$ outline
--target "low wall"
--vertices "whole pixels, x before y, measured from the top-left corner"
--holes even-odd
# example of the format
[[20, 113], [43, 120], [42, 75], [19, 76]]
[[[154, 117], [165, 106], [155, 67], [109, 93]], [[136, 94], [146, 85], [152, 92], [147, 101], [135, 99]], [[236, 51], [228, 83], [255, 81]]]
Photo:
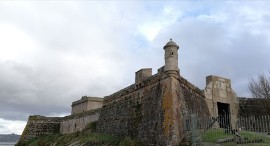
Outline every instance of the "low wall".
[[89, 123], [98, 121], [101, 109], [95, 109], [97, 110], [93, 110], [82, 113], [72, 115], [64, 117], [61, 123], [60, 133], [63, 134], [74, 133], [72, 132], [82, 131]]
[[239, 115], [243, 117], [251, 116], [255, 116], [270, 115], [270, 99], [256, 98], [239, 98]]
[[20, 138], [19, 142], [22, 142], [39, 137], [43, 135], [47, 135], [55, 133], [59, 133], [60, 131], [60, 123], [62, 119], [63, 118], [57, 117], [47, 117], [36, 115], [34, 116], [29, 116], [27, 124]]

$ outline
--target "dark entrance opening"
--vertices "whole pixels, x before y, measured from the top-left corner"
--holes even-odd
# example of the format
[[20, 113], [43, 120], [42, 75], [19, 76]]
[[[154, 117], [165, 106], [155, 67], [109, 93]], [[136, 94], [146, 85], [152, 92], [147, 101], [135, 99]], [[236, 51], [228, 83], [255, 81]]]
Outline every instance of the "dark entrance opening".
[[218, 110], [219, 120], [219, 124], [220, 128], [224, 128], [229, 129], [231, 128], [230, 119], [229, 104], [218, 102], [217, 101]]

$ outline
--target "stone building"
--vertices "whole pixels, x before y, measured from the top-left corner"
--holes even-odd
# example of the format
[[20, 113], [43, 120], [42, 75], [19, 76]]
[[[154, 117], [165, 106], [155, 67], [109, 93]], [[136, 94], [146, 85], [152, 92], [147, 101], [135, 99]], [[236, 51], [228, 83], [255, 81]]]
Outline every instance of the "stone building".
[[[152, 68], [147, 68], [141, 69], [135, 73], [135, 83], [110, 95], [103, 98], [91, 97], [84, 96], [79, 100], [72, 103], [72, 110], [71, 115], [58, 119], [54, 124], [54, 130], [58, 129], [60, 133], [64, 134], [83, 130], [88, 123], [97, 122], [97, 131], [103, 133], [124, 137], [127, 136], [139, 139], [146, 145], [162, 145], [160, 146], [170, 145], [174, 146], [179, 144], [186, 136], [184, 125], [185, 117], [195, 113], [200, 117], [207, 116], [217, 117], [224, 111], [228, 113], [233, 114], [231, 120], [236, 118], [238, 110], [238, 102], [235, 94], [231, 87], [231, 80], [215, 76], [211, 76], [207, 77], [206, 86], [205, 90], [200, 89], [188, 81], [180, 75], [180, 70], [178, 66], [178, 54], [179, 46], [171, 40], [164, 46], [164, 59], [165, 65], [159, 68], [157, 74], [152, 75]], [[26, 141], [28, 137], [35, 138], [45, 133], [38, 134], [26, 127], [20, 141]], [[32, 119], [29, 119], [27, 126], [33, 128], [37, 123], [33, 124]], [[50, 122], [51, 118], [42, 117], [42, 123]]]
[[72, 110], [71, 114], [75, 114], [82, 113], [86, 111], [94, 110], [95, 109], [102, 108], [103, 102], [103, 98], [97, 97], [93, 97], [83, 96], [81, 99], [76, 101], [72, 103]]

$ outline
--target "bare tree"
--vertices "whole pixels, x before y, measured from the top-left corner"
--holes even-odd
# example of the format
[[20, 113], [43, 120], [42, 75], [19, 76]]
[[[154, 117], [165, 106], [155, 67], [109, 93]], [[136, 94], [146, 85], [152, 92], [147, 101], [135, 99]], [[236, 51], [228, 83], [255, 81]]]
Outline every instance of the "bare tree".
[[249, 90], [251, 93], [253, 97], [258, 98], [270, 99], [270, 76], [266, 76], [265, 74], [261, 74], [260, 76], [259, 74], [256, 81], [253, 77], [250, 81], [248, 85]]

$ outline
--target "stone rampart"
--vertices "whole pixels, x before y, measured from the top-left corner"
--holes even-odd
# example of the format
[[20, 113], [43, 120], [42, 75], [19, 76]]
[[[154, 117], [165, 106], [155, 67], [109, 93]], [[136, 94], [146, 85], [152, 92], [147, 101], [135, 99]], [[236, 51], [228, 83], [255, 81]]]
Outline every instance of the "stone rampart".
[[98, 131], [104, 133], [110, 134], [123, 137], [128, 136], [134, 137], [139, 139], [146, 145], [178, 145], [181, 140], [185, 137], [183, 121], [184, 116], [194, 112], [201, 116], [209, 116], [209, 111], [206, 104], [203, 92], [183, 78], [179, 76], [168, 77], [161, 69], [158, 74], [152, 76], [142, 81], [138, 86], [132, 85], [113, 94], [104, 98], [103, 107], [100, 114], [100, 118], [98, 122]]
[[146, 79], [140, 84], [136, 86], [134, 85], [136, 84], [133, 84], [112, 94], [108, 96], [105, 96], [104, 99], [103, 105], [112, 104], [111, 102], [115, 102], [119, 100], [124, 100], [120, 98], [124, 98], [124, 96], [133, 92], [136, 90], [140, 89], [138, 88], [144, 88], [142, 87], [148, 86], [156, 82], [160, 79], [160, 76], [157, 74], [154, 75]]
[[96, 122], [98, 121], [101, 109], [96, 109], [94, 110], [88, 111], [83, 113], [75, 114], [68, 116], [64, 117], [61, 122], [61, 124], [60, 133], [63, 134], [74, 133], [72, 132], [82, 131], [87, 125], [88, 124], [92, 122]]
[[181, 100], [184, 100], [186, 102], [186, 106], [185, 104], [188, 113], [182, 114], [185, 115], [189, 115], [192, 113], [196, 113], [200, 115], [198, 116], [209, 116], [209, 111], [205, 101], [205, 96], [204, 94], [199, 88], [192, 84], [182, 77], [176, 80], [178, 80], [178, 83], [176, 83], [176, 90], [178, 95], [177, 96], [178, 98], [182, 97], [185, 98]]
[[[173, 134], [171, 139], [172, 143], [172, 145], [177, 145], [185, 138], [191, 137], [190, 136], [190, 131], [186, 131], [186, 128], [184, 124], [186, 119], [187, 118], [192, 114], [196, 114], [200, 117], [209, 116], [210, 114], [203, 94], [197, 87], [190, 83], [185, 79], [179, 76], [178, 78], [171, 78], [171, 90], [167, 94], [163, 96], [163, 107], [167, 106], [167, 107], [171, 106], [171, 110], [168, 110], [164, 117], [164, 121], [170, 121], [165, 123], [172, 123], [171, 125], [167, 125], [163, 124], [164, 128], [171, 129], [172, 133]], [[167, 131], [169, 130], [165, 130], [163, 131]]]
[[57, 117], [47, 117], [36, 115], [34, 116], [29, 116], [27, 124], [20, 138], [19, 142], [23, 142], [32, 139], [45, 135], [53, 134], [55, 133], [59, 133], [60, 131], [60, 123], [62, 119], [63, 118]]
[[245, 117], [250, 116], [259, 116], [270, 115], [270, 99], [256, 98], [245, 98], [241, 97], [240, 99], [239, 97], [239, 116]]
[[159, 81], [160, 77], [157, 75], [151, 78], [154, 80], [147, 80], [143, 82], [140, 87], [136, 88], [132, 85], [111, 95], [104, 98], [104, 105], [102, 109], [98, 123], [98, 131], [104, 133], [110, 134], [123, 137], [128, 136], [137, 138], [141, 140], [145, 145], [149, 145], [153, 144], [156, 145], [160, 144], [165, 145], [164, 140], [162, 135], [163, 115], [162, 104], [163, 84]]

